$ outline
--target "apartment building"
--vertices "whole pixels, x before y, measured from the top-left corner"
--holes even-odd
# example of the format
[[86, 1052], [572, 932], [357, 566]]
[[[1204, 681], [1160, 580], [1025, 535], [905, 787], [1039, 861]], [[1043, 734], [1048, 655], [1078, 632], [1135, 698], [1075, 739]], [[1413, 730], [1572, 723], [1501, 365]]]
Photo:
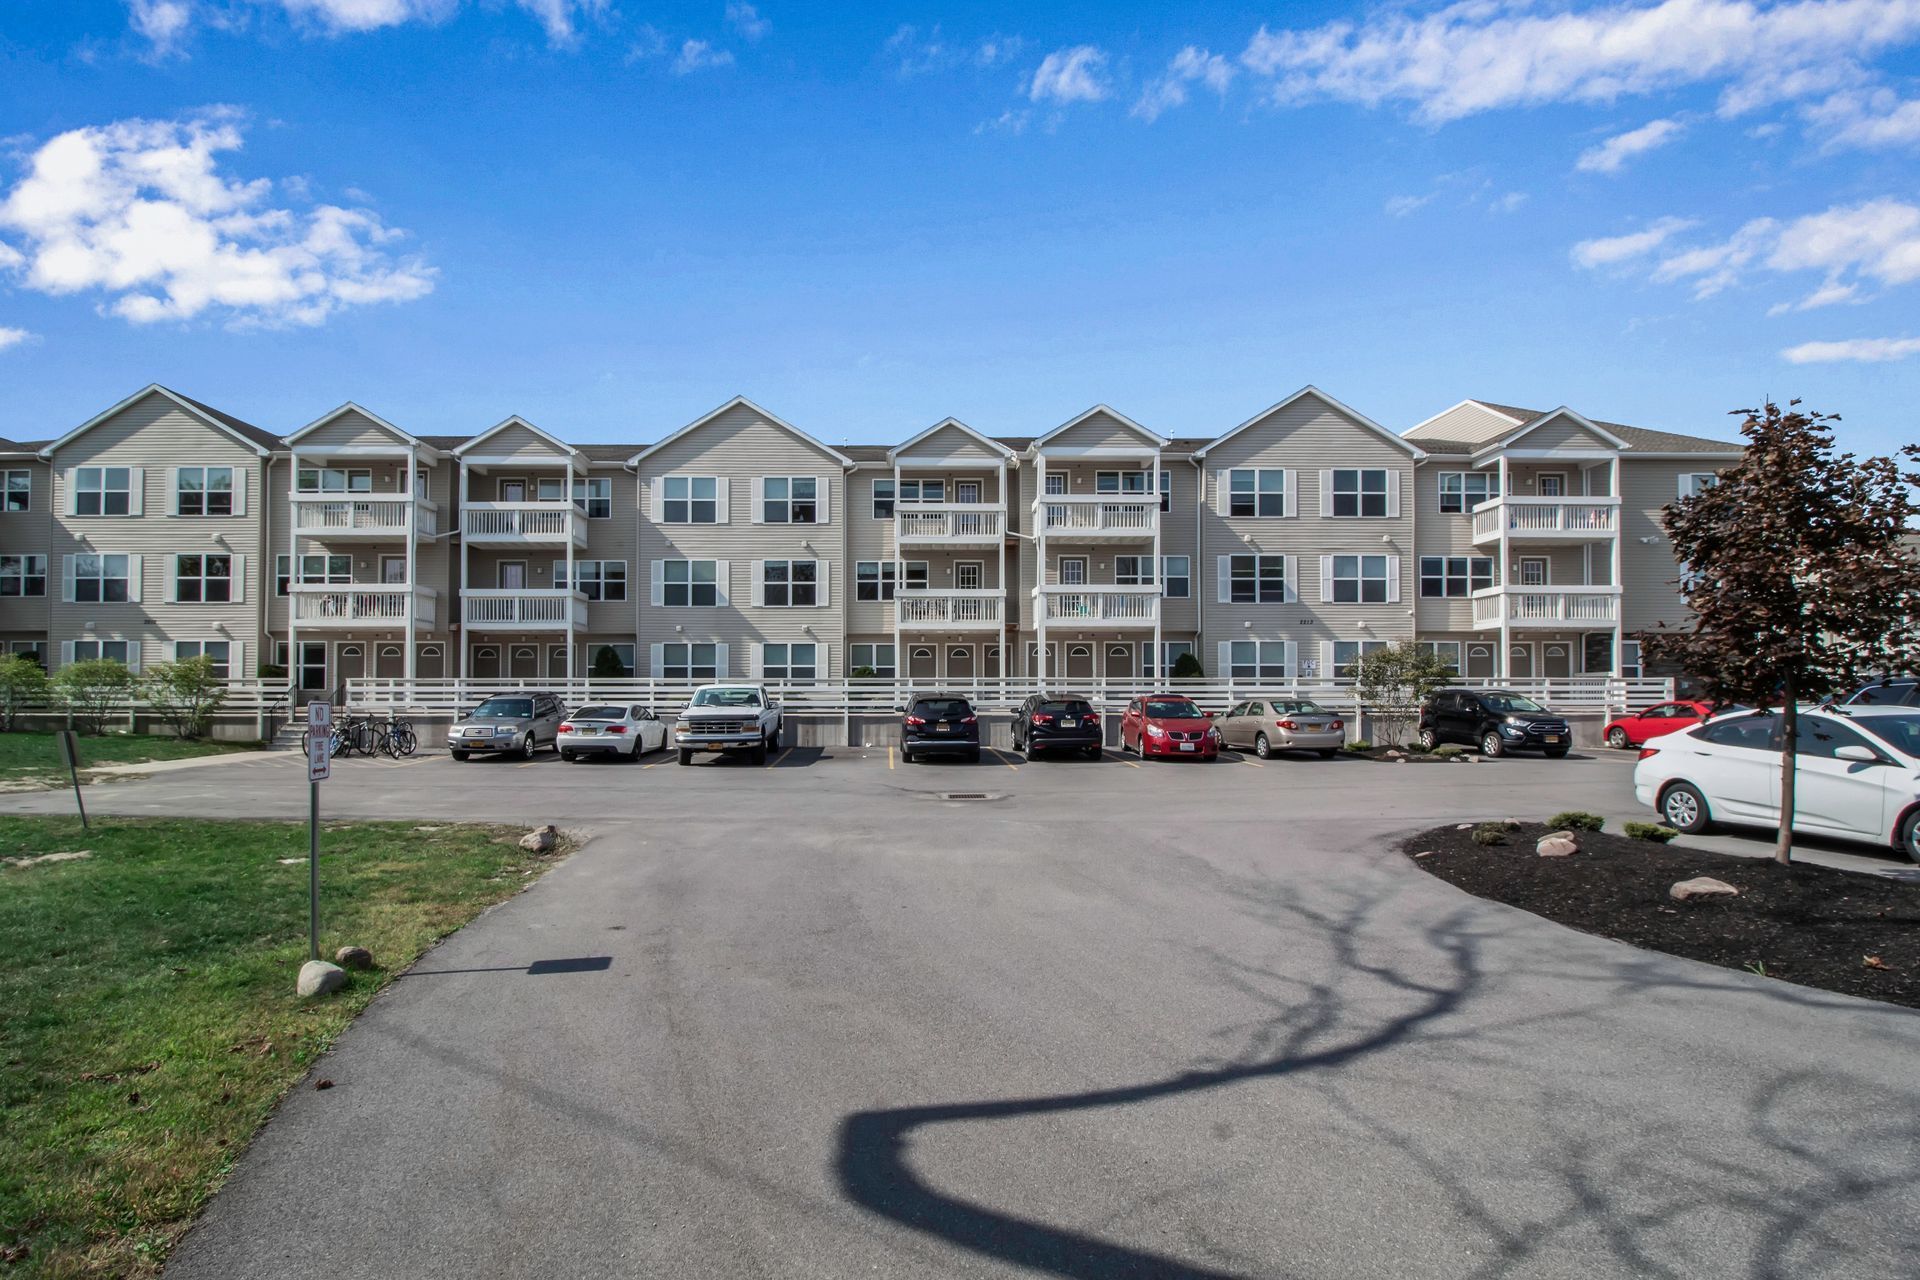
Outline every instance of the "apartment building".
[[55, 439], [0, 443], [0, 642], [56, 665], [96, 655], [141, 663], [204, 653], [235, 677], [277, 667], [308, 692], [362, 678], [544, 681], [613, 674], [685, 679], [838, 680], [859, 672], [929, 682], [1037, 675], [1064, 681], [1150, 679], [1191, 653], [1211, 675], [1272, 682], [1343, 677], [1369, 648], [1414, 639], [1474, 678], [1640, 674], [1633, 632], [1684, 614], [1659, 510], [1740, 457], [1736, 444], [1482, 401], [1463, 401], [1401, 435], [1310, 386], [1214, 437], [1167, 437], [1103, 404], [1031, 436], [993, 438], [949, 417], [893, 445], [831, 446], [741, 397], [649, 444], [578, 444], [516, 415], [467, 436], [418, 435], [351, 401], [281, 436], [154, 385]]

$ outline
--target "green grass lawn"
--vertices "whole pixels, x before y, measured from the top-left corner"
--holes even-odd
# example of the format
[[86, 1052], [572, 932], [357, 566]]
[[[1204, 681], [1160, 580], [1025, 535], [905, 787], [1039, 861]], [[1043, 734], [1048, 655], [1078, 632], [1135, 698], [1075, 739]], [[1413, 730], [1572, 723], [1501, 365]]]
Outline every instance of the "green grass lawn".
[[[168, 736], [113, 734], [95, 737], [80, 735], [78, 742], [81, 767], [178, 759], [259, 749], [259, 744], [182, 739]], [[67, 778], [52, 732], [15, 732], [0, 733], [0, 780], [58, 780]]]
[[526, 885], [544, 862], [517, 849], [518, 829], [378, 823], [343, 825], [322, 835], [322, 952], [350, 944], [370, 947], [379, 969], [352, 975], [347, 991], [318, 1003], [296, 999], [293, 984], [307, 947], [306, 827], [299, 823], [100, 819], [85, 833], [75, 819], [0, 817], [0, 858], [89, 849], [87, 859], [0, 868], [0, 1272], [7, 1277], [133, 1277], [157, 1274], [165, 1255], [282, 1095], [387, 981], [438, 939]]

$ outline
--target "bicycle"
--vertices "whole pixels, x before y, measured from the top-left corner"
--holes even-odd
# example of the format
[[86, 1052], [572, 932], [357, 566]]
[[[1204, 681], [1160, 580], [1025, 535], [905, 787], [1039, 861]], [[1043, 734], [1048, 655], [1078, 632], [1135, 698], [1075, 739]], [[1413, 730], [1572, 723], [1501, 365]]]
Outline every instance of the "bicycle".
[[417, 749], [417, 738], [410, 723], [390, 715], [384, 727], [375, 732], [373, 748], [392, 758], [410, 757]]

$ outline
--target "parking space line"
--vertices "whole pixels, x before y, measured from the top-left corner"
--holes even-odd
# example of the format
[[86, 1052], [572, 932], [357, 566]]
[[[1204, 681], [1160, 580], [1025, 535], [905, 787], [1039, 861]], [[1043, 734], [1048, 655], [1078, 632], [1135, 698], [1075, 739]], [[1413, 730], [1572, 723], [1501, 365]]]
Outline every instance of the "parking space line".
[[786, 750], [782, 752], [764, 767], [771, 768], [775, 767], [795, 750], [793, 746], [789, 746]]
[[1234, 758], [1241, 763], [1250, 765], [1262, 768], [1266, 767], [1264, 763], [1236, 753]]
[[1124, 754], [1116, 755], [1103, 749], [1103, 755], [1129, 767], [1140, 768], [1139, 764], [1125, 758]]
[[1010, 769], [1017, 771], [1018, 766], [1009, 759], [997, 748], [988, 747], [987, 750], [991, 751], [993, 755]]
[[889, 770], [895, 769], [894, 756], [894, 749], [892, 745], [887, 746], [887, 757]]

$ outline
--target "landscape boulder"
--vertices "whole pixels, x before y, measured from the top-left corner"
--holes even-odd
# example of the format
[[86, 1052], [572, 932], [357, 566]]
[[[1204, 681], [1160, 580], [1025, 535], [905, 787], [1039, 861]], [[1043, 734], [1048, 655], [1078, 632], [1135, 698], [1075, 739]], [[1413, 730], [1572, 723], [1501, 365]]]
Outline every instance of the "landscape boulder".
[[1685, 902], [1697, 899], [1738, 895], [1739, 891], [1736, 887], [1718, 879], [1702, 876], [1675, 883], [1670, 890], [1670, 896], [1675, 900]]
[[297, 994], [303, 998], [327, 995], [339, 990], [346, 985], [347, 973], [339, 966], [325, 961], [311, 960], [301, 966], [297, 983]]
[[544, 854], [552, 851], [557, 843], [558, 835], [557, 828], [550, 823], [529, 832], [520, 839], [519, 846], [522, 850], [536, 854]]
[[373, 968], [373, 957], [368, 949], [357, 946], [345, 946], [338, 950], [335, 957], [335, 963], [344, 969], [367, 970]]
[[1538, 840], [1536, 847], [1537, 854], [1543, 857], [1566, 857], [1578, 852], [1579, 846], [1576, 840], [1568, 833], [1556, 833]]

